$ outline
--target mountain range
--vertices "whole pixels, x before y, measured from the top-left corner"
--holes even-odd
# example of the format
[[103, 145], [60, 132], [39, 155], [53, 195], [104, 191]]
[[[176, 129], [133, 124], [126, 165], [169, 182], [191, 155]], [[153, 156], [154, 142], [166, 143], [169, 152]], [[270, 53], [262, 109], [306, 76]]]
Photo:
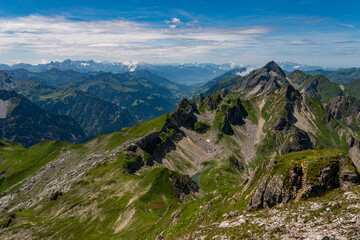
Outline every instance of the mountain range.
[[[177, 83], [191, 85], [195, 83], [200, 84], [215, 78], [235, 68], [244, 68], [242, 65], [238, 65], [233, 63], [228, 64], [196, 63], [172, 64], [152, 64], [132, 62], [96, 62], [91, 60], [83, 61], [73, 61], [68, 59], [61, 62], [57, 61], [45, 64], [31, 65], [32, 64], [19, 63], [12, 65], [0, 64], [0, 70], [4, 70], [8, 71], [20, 69], [35, 73], [47, 72], [56, 69], [64, 71], [68, 71], [70, 79], [75, 75], [71, 71], [83, 73], [95, 72], [105, 72], [120, 73], [131, 72], [137, 70], [147, 70]], [[286, 71], [290, 72], [297, 70], [306, 71], [307, 74], [314, 75], [322, 74], [337, 83], [348, 83], [352, 81], [360, 79], [359, 68], [334, 68], [317, 66], [313, 66], [291, 62], [279, 62], [279, 66]], [[246, 68], [258, 68], [258, 66], [248, 65], [244, 67]], [[56, 78], [56, 73], [52, 73], [55, 74], [48, 79]]]
[[139, 122], [153, 118], [174, 110], [181, 96], [189, 90], [187, 86], [175, 83], [144, 70], [118, 74], [100, 72], [94, 73], [82, 73], [69, 70], [64, 71], [56, 69], [52, 69], [45, 72], [36, 73], [21, 69], [16, 70], [0, 71], [0, 89], [9, 90], [13, 90], [23, 95], [43, 109], [53, 112], [57, 114], [66, 115], [76, 120], [88, 137], [92, 137], [120, 130], [124, 127], [127, 127]]
[[[173, 112], [116, 132], [99, 136], [83, 144], [72, 144], [53, 141], [40, 143], [27, 149], [14, 142], [0, 141], [0, 188], [1, 192], [0, 205], [1, 237], [21, 239], [45, 238], [66, 239], [227, 239], [235, 238], [244, 239], [327, 238], [358, 238], [360, 230], [359, 207], [360, 193], [360, 101], [355, 97], [346, 95], [348, 85], [326, 85], [330, 82], [325, 76], [311, 76], [299, 71], [288, 74], [274, 62], [270, 62], [263, 67], [244, 76], [239, 75], [222, 78], [208, 89], [215, 90], [192, 100], [182, 99]], [[112, 84], [121, 83], [121, 89], [134, 84], [139, 91], [148, 91], [147, 81], [135, 80], [128, 74], [96, 75], [65, 83], [95, 93], [96, 86], [110, 86], [109, 94], [115, 92], [113, 96], [119, 96]], [[171, 92], [158, 87], [157, 93], [167, 95]], [[10, 84], [12, 78], [7, 77], [2, 84]]]
[[36, 73], [47, 72], [54, 68], [63, 71], [73, 71], [82, 73], [95, 72], [111, 72], [116, 74], [119, 73], [132, 72], [136, 70], [147, 70], [175, 82], [183, 84], [188, 84], [201, 83], [213, 78], [233, 68], [231, 64], [196, 64], [198, 63], [190, 64], [154, 64], [123, 62], [117, 62], [113, 63], [107, 62], [96, 62], [91, 60], [87, 61], [72, 61], [68, 59], [62, 62], [57, 61], [44, 64], [33, 65], [21, 63], [15, 64], [11, 66], [3, 64], [0, 65], [0, 70], [4, 70], [8, 71], [21, 69]]

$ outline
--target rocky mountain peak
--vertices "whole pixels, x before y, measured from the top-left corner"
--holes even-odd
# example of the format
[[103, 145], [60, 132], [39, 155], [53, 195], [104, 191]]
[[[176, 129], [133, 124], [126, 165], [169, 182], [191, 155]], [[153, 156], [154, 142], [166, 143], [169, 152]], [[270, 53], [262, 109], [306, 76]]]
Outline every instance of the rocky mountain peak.
[[273, 61], [272, 61], [268, 63], [262, 68], [267, 70], [266, 71], [270, 73], [271, 71], [276, 73], [283, 77], [286, 77], [286, 75], [284, 71]]
[[195, 113], [198, 113], [196, 103], [191, 101], [186, 98], [184, 98], [179, 104], [177, 108], [171, 115], [171, 121], [170, 125], [176, 127], [184, 126], [185, 127], [192, 127], [193, 125], [196, 121]]
[[283, 70], [273, 61], [267, 64], [263, 67], [249, 75], [237, 85], [233, 88], [238, 91], [244, 92], [246, 98], [251, 98], [272, 91], [279, 89], [285, 86], [290, 85]]

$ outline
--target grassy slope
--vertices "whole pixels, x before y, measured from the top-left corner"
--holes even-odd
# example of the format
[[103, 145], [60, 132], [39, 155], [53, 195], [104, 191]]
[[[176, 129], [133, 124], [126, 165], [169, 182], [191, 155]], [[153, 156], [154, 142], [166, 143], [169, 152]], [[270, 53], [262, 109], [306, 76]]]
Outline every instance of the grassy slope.
[[[26, 149], [20, 144], [4, 141], [0, 141], [0, 159], [1, 163], [0, 168], [1, 175], [0, 176], [0, 191], [3, 191], [34, 173], [47, 163], [55, 159], [62, 149], [83, 152], [86, 154], [86, 144], [71, 145], [70, 143], [54, 141], [47, 142], [43, 142]], [[156, 119], [138, 124], [130, 128], [126, 128], [122, 131], [100, 136], [90, 141], [102, 142], [99, 146], [104, 145], [103, 139], [106, 139], [104, 150], [112, 150], [118, 146], [119, 146], [127, 141], [143, 136], [155, 130], [160, 131], [169, 115], [166, 114]]]
[[322, 75], [317, 75], [315, 76], [308, 76], [307, 80], [301, 85], [299, 90], [304, 90], [308, 92], [309, 92], [310, 97], [317, 97], [321, 99], [331, 98], [344, 95], [338, 84], [332, 82], [324, 76]]
[[[98, 165], [87, 173], [85, 178], [81, 181], [69, 192], [53, 201], [45, 201], [40, 208], [38, 207], [16, 212], [16, 221], [12, 230], [30, 228], [34, 230], [34, 237], [43, 238], [49, 236], [60, 238], [67, 238], [86, 239], [90, 238], [105, 239], [113, 238], [118, 239], [139, 239], [160, 234], [167, 222], [173, 220], [175, 212], [183, 212], [181, 220], [173, 231], [176, 232], [192, 226], [188, 223], [194, 220], [194, 210], [200, 204], [212, 198], [208, 195], [203, 199], [192, 202], [186, 205], [181, 204], [175, 196], [174, 190], [170, 187], [168, 179], [170, 174], [177, 174], [158, 165], [152, 168], [146, 167], [137, 174], [133, 175], [126, 173], [124, 167], [129, 158], [126, 154], [119, 154], [116, 161]], [[230, 190], [236, 188], [242, 180], [232, 158], [219, 161], [208, 163], [206, 173], [199, 178], [203, 186], [203, 192], [211, 191], [216, 196], [218, 192], [226, 193]], [[37, 169], [54, 157], [63, 147], [67, 148], [73, 146], [55, 142], [40, 144], [28, 149], [16, 144], [9, 150], [9, 143], [1, 148], [7, 161], [13, 160], [19, 155], [25, 154], [26, 170], [29, 174], [25, 175], [17, 168], [16, 177], [21, 175], [22, 179], [35, 170], [27, 166], [32, 163], [31, 156], [37, 156], [39, 161]], [[101, 136], [93, 140], [103, 143], [98, 147], [111, 150], [125, 142], [144, 135], [154, 130], [160, 130], [169, 116], [165, 115], [157, 119], [139, 124], [131, 128], [127, 128], [120, 132]], [[118, 228], [120, 224], [117, 220], [124, 222], [127, 218], [132, 219], [125, 228], [117, 233], [114, 229]], [[161, 209], [153, 209], [149, 203], [161, 203], [165, 206]], [[215, 189], [212, 181], [215, 177]], [[45, 155], [38, 155], [39, 151]], [[31, 225], [38, 226], [33, 229]], [[51, 149], [56, 145], [57, 149]], [[61, 217], [56, 217], [59, 213]], [[107, 144], [103, 144], [105, 140]]]
[[[5, 145], [0, 147], [0, 159], [1, 163], [0, 168], [1, 175], [0, 176], [0, 190], [1, 192], [5, 190], [11, 186], [19, 182], [32, 174], [41, 168], [42, 166], [56, 158], [62, 148], [70, 146], [70, 144], [65, 142], [52, 141], [48, 142], [43, 142], [26, 149], [20, 144], [9, 142], [0, 141]], [[78, 148], [82, 145], [77, 145]]]
[[360, 80], [358, 80], [351, 83], [347, 84], [344, 85], [344, 88], [345, 86], [344, 92], [348, 95], [352, 96], [358, 99], [360, 99]]

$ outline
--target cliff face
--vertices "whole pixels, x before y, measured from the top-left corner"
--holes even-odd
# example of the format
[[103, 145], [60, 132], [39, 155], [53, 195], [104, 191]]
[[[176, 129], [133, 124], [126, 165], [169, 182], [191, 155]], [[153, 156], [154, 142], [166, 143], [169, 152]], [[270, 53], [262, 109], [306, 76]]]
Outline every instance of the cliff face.
[[360, 183], [360, 176], [355, 166], [347, 155], [341, 151], [331, 150], [310, 150], [286, 155], [271, 159], [268, 163], [264, 165], [266, 172], [262, 177], [249, 203], [248, 208], [251, 211], [263, 208], [269, 208], [281, 203], [285, 204], [291, 200], [298, 201], [302, 198], [317, 197], [321, 196], [327, 192], [340, 187], [346, 190], [355, 185]]

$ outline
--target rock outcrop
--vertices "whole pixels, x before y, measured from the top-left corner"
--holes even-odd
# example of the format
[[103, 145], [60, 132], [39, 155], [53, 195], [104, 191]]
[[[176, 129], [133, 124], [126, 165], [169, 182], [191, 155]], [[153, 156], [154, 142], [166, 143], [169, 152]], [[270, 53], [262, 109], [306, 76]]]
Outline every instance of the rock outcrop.
[[338, 120], [341, 120], [351, 125], [355, 124], [360, 125], [360, 101], [354, 97], [348, 96], [341, 96], [334, 98], [327, 101], [326, 104], [328, 110], [333, 117]]
[[240, 125], [244, 124], [244, 120], [248, 114], [245, 109], [241, 102], [240, 98], [234, 100], [235, 102], [236, 103], [232, 106], [228, 108], [227, 115], [229, 122], [234, 125]]
[[173, 128], [178, 127], [185, 127], [190, 128], [192, 129], [195, 122], [196, 122], [196, 118], [195, 113], [198, 113], [197, 107], [195, 102], [192, 101], [185, 98], [179, 103], [179, 104], [175, 111], [170, 115], [169, 120], [167, 124], [167, 127]]
[[[268, 163], [264, 165], [266, 172], [264, 176], [262, 176], [250, 201], [247, 209], [251, 211], [263, 208], [270, 208], [280, 203], [286, 203], [297, 198], [307, 198], [320, 196], [331, 190], [341, 187], [347, 189], [355, 184], [360, 184], [360, 178], [359, 173], [350, 158], [344, 153], [338, 150], [321, 150], [321, 157], [317, 157], [320, 152], [314, 151], [306, 151], [294, 153], [271, 159]], [[327, 155], [323, 156], [325, 152]]]
[[191, 193], [194, 193], [199, 191], [199, 188], [197, 184], [187, 175], [182, 174], [174, 172], [170, 172], [169, 179], [170, 184], [175, 191], [177, 195], [177, 197], [181, 200], [187, 195]]

